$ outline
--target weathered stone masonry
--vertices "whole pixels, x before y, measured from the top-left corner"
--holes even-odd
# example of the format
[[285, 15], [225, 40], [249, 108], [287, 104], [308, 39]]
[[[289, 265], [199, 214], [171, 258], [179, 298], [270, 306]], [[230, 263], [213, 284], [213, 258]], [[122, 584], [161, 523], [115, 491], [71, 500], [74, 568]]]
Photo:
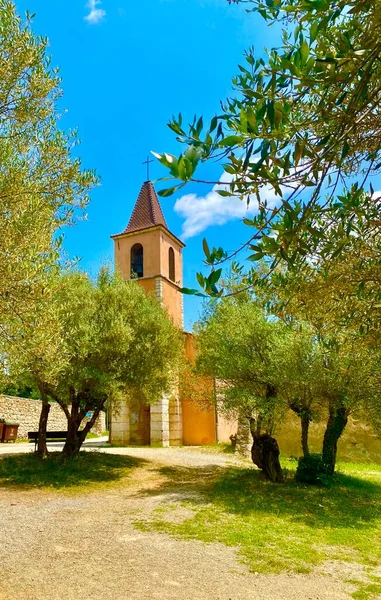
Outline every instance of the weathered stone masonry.
[[[6, 396], [0, 396], [0, 417], [10, 422], [19, 423], [18, 439], [27, 439], [27, 435], [28, 431], [36, 431], [38, 427], [41, 408], [41, 401], [37, 400]], [[67, 420], [62, 410], [58, 404], [52, 403], [49, 415], [48, 426], [48, 431], [65, 431], [67, 428]], [[91, 431], [100, 435], [105, 429], [105, 414], [102, 412], [100, 417]]]

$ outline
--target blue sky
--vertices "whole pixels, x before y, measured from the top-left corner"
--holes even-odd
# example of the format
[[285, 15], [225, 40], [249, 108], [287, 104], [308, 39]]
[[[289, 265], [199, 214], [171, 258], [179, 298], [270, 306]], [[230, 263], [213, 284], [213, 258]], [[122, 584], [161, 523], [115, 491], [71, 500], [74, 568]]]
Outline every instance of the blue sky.
[[[231, 93], [231, 77], [235, 74], [245, 48], [253, 44], [258, 51], [277, 42], [274, 28], [268, 29], [259, 16], [245, 13], [244, 6], [229, 5], [226, 0], [121, 0], [17, 0], [16, 4], [21, 15], [26, 9], [35, 14], [33, 30], [49, 38], [52, 64], [60, 68], [64, 93], [62, 105], [67, 111], [61, 123], [62, 128], [78, 128], [82, 142], [79, 152], [85, 167], [95, 168], [101, 177], [101, 186], [92, 192], [87, 219], [65, 232], [65, 248], [71, 257], [81, 257], [81, 268], [95, 274], [102, 263], [113, 260], [113, 244], [109, 236], [122, 230], [126, 225], [146, 172], [142, 163], [150, 150], [178, 154], [180, 150], [173, 133], [165, 126], [172, 114], [182, 112], [186, 120], [191, 120], [195, 112], [210, 117], [219, 110], [219, 101]], [[232, 211], [227, 202], [212, 192], [212, 186], [188, 186], [182, 194], [192, 195], [180, 200], [181, 194], [161, 201], [168, 225], [175, 235], [187, 237], [184, 255], [184, 286], [195, 287], [195, 274], [202, 266], [201, 240], [205, 234], [211, 245], [219, 244], [228, 249], [245, 240], [248, 231], [240, 221], [240, 206]], [[188, 329], [197, 318], [200, 304], [197, 298], [185, 297], [185, 324]], [[203, 174], [211, 180], [219, 180], [221, 168], [211, 163]], [[151, 180], [166, 175], [165, 170], [157, 162], [151, 166]], [[211, 225], [212, 217], [217, 215], [220, 225]]]

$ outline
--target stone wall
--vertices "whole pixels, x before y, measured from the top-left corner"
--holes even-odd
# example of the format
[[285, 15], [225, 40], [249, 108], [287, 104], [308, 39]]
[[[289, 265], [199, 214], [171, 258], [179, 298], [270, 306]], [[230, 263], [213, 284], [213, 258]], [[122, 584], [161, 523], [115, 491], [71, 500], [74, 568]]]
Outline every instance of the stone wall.
[[[377, 464], [381, 464], [381, 438], [377, 436], [374, 432], [363, 420], [354, 417], [350, 417], [346, 428], [338, 443], [338, 460], [356, 462], [373, 462]], [[300, 420], [290, 411], [286, 421], [282, 425], [276, 433], [275, 436], [279, 444], [281, 454], [285, 457], [301, 455], [300, 428]], [[325, 423], [311, 423], [310, 427], [309, 440], [310, 451], [320, 453], [321, 451], [325, 427]]]
[[[0, 396], [0, 418], [4, 418], [8, 422], [19, 423], [18, 439], [27, 439], [27, 435], [28, 431], [36, 431], [38, 427], [41, 408], [41, 400], [28, 399], [8, 396]], [[67, 420], [61, 408], [56, 403], [52, 403], [49, 415], [48, 424], [48, 431], [65, 431], [67, 428]], [[105, 429], [105, 414], [103, 411], [93, 428], [92, 432], [101, 435]]]
[[[350, 417], [346, 428], [338, 443], [338, 452], [337, 456], [339, 461], [362, 462], [373, 462], [381, 465], [381, 439], [362, 419]], [[293, 412], [289, 411], [286, 420], [276, 431], [274, 435], [279, 445], [281, 457], [298, 457], [302, 455], [300, 421]], [[237, 448], [242, 454], [249, 456], [252, 443], [249, 427], [244, 421], [239, 427], [236, 420], [232, 422], [235, 426], [238, 435]], [[314, 453], [321, 453], [325, 427], [324, 423], [310, 423], [309, 442], [310, 451]], [[218, 441], [228, 441], [222, 439]]]

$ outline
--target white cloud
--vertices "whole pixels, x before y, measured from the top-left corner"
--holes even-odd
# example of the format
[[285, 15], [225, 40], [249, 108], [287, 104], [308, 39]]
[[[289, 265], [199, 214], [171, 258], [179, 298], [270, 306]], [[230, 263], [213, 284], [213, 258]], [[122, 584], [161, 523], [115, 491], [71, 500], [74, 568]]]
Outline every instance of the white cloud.
[[89, 23], [92, 24], [96, 24], [103, 20], [106, 14], [106, 11], [97, 7], [100, 3], [101, 5], [101, 0], [89, 0], [89, 1], [86, 6], [90, 9], [90, 13], [83, 18]]
[[[177, 214], [185, 219], [182, 231], [182, 237], [185, 239], [195, 236], [213, 225], [223, 225], [229, 221], [252, 216], [258, 211], [258, 203], [255, 197], [251, 197], [249, 206], [247, 206], [246, 200], [242, 201], [237, 197], [223, 197], [218, 194], [216, 190], [228, 189], [227, 186], [215, 185], [211, 192], [207, 193], [204, 197], [200, 197], [195, 194], [188, 194], [183, 196], [176, 201], [174, 207]], [[264, 188], [261, 193], [261, 200], [267, 199], [268, 206], [273, 207], [279, 199], [270, 188]], [[221, 182], [228, 183], [233, 178], [225, 173], [224, 173], [220, 180]]]

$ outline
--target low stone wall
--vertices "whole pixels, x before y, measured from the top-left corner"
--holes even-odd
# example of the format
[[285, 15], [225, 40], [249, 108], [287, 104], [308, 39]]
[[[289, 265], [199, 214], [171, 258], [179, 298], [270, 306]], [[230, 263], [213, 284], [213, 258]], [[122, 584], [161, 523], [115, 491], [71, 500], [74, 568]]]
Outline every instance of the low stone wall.
[[[19, 423], [18, 439], [27, 439], [27, 435], [28, 431], [36, 431], [38, 427], [41, 408], [41, 400], [28, 399], [8, 396], [0, 396], [0, 417], [10, 422]], [[48, 424], [48, 431], [65, 431], [67, 428], [67, 420], [61, 408], [56, 403], [52, 403], [49, 415]], [[100, 436], [105, 429], [105, 414], [103, 411], [94, 426], [92, 431]]]

